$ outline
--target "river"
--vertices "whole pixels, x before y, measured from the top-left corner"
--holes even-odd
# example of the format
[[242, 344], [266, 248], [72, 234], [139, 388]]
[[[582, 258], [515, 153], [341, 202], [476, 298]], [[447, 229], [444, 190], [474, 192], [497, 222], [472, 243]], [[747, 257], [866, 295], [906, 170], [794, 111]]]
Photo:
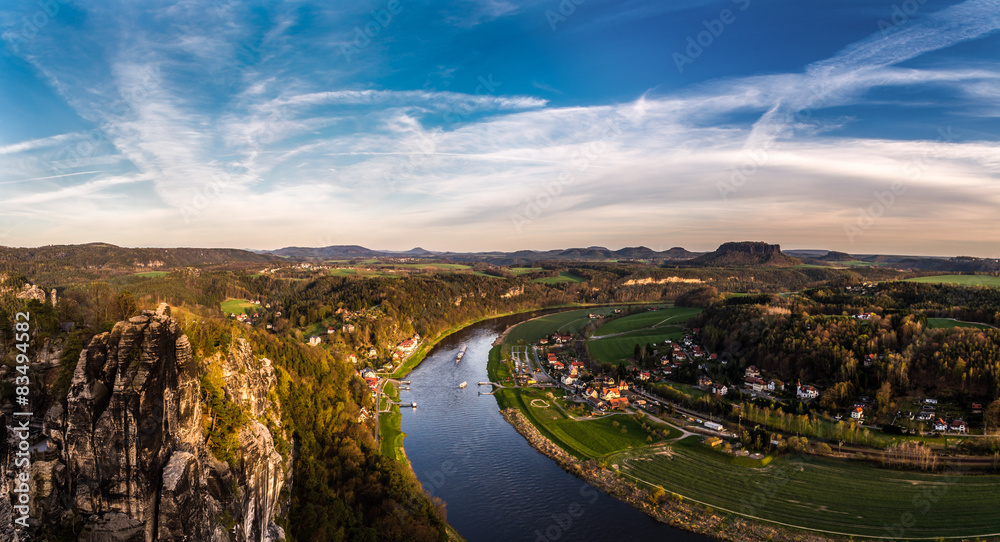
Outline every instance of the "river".
[[[469, 541], [518, 540], [541, 542], [561, 540], [675, 540], [683, 542], [705, 542], [707, 537], [674, 528], [656, 521], [566, 472], [553, 461], [535, 450], [503, 419], [493, 396], [477, 394], [492, 387], [476, 385], [488, 379], [486, 367], [491, 344], [505, 328], [535, 315], [523, 314], [490, 320], [473, 325], [443, 340], [409, 376], [411, 389], [402, 393], [402, 402], [416, 401], [417, 409], [402, 409], [402, 429], [406, 435], [404, 446], [415, 472], [426, 490], [446, 501], [448, 521]], [[455, 364], [455, 357], [462, 344], [469, 346], [461, 362]], [[458, 389], [462, 381], [468, 382], [468, 388]]]

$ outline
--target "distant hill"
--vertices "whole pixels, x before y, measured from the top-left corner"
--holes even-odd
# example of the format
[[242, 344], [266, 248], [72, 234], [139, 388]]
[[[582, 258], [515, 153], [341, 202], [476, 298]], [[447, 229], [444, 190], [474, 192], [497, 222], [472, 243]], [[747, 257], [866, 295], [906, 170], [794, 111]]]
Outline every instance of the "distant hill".
[[78, 245], [52, 245], [34, 248], [22, 248], [0, 247], [0, 264], [7, 264], [15, 267], [19, 264], [40, 263], [50, 264], [55, 263], [67, 267], [101, 269], [130, 268], [168, 268], [207, 265], [238, 262], [261, 263], [276, 261], [273, 256], [235, 249], [191, 248], [127, 248], [105, 243], [91, 243]]
[[779, 245], [773, 245], [762, 242], [745, 242], [728, 242], [723, 244], [715, 251], [692, 259], [687, 262], [691, 265], [718, 267], [736, 266], [740, 267], [747, 266], [757, 266], [788, 267], [801, 264], [801, 260], [786, 255], [781, 252]]
[[288, 247], [270, 252], [271, 254], [285, 258], [300, 259], [345, 259], [366, 258], [385, 257], [390, 255], [391, 253], [377, 251], [356, 245], [335, 245], [326, 247]]
[[830, 251], [825, 255], [818, 258], [819, 260], [832, 262], [853, 261], [857, 258], [846, 253], [834, 251]]
[[698, 255], [682, 248], [676, 247], [660, 252], [641, 246], [613, 250], [598, 246], [579, 248], [558, 249], [545, 251], [523, 250], [511, 252], [432, 252], [419, 247], [403, 252], [374, 250], [355, 245], [337, 245], [326, 247], [288, 247], [269, 252], [276, 256], [295, 259], [322, 259], [397, 258], [401, 257], [439, 259], [470, 263], [481, 262], [504, 266], [527, 265], [545, 261], [607, 261], [630, 260], [664, 261], [685, 260]]

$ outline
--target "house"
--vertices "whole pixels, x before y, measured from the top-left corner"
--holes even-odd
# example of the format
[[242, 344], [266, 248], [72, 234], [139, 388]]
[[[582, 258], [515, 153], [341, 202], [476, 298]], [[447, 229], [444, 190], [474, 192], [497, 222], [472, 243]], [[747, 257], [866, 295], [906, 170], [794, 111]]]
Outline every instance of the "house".
[[335, 328], [331, 326], [332, 327], [328, 327], [327, 332], [327, 334], [331, 334], [335, 332]]
[[728, 388], [722, 384], [716, 383], [711, 386], [711, 392], [712, 394], [720, 397], [725, 396], [728, 392]]
[[397, 350], [401, 352], [408, 353], [413, 352], [417, 348], [418, 342], [415, 338], [411, 338], [403, 341], [397, 345]]
[[567, 376], [563, 377], [562, 382], [565, 385], [570, 386], [575, 384], [577, 380], [571, 376]]
[[366, 421], [369, 417], [369, 412], [366, 407], [362, 407], [362, 408], [357, 419], [358, 423], [362, 423]]
[[960, 419], [956, 419], [951, 422], [950, 427], [950, 431], [955, 432], [959, 432], [963, 433], [967, 431], [967, 427], [964, 421]]
[[931, 412], [927, 411], [922, 411], [916, 417], [917, 421], [929, 421], [933, 418], [933, 414]]
[[539, 344], [542, 345], [547, 345], [549, 342], [550, 341], [546, 338], [542, 338], [539, 340]]
[[819, 391], [815, 387], [807, 385], [808, 386], [801, 386], [801, 384], [797, 384], [796, 396], [801, 400], [807, 400], [814, 399], [819, 396]]
[[322, 341], [321, 337], [317, 336], [314, 335], [309, 338], [308, 343], [311, 346], [315, 346], [320, 345]]
[[360, 373], [361, 377], [366, 379], [370, 377], [375, 377], [376, 375], [374, 370], [368, 367], [365, 367]]
[[651, 378], [651, 374], [648, 372], [644, 371], [639, 373], [638, 379], [642, 381], [647, 381]]
[[745, 379], [744, 383], [747, 388], [755, 392], [761, 392], [765, 389], [766, 385], [764, 381], [760, 378], [749, 377]]
[[547, 360], [549, 364], [551, 364], [557, 361], [557, 358], [555, 354], [551, 353], [550, 352], [547, 356]]
[[851, 417], [858, 420], [863, 419], [864, 415], [864, 408], [861, 406], [855, 406], [851, 412]]
[[623, 380], [620, 380], [618, 384], [618, 389], [621, 391], [628, 391], [629, 389], [628, 383]]
[[983, 408], [982, 404], [978, 403], [972, 403], [971, 407], [972, 409], [972, 414], [982, 414], [983, 410]]
[[352, 363], [356, 364], [357, 362], [357, 356], [353, 354], [347, 356], [347, 360]]
[[355, 326], [352, 324], [347, 324], [343, 326], [342, 327], [342, 332], [347, 333], [353, 333], [355, 330]]
[[929, 398], [925, 398], [924, 400], [924, 404], [927, 405], [935, 405], [939, 404], [937, 399]]
[[699, 376], [698, 381], [699, 386], [711, 386], [713, 383], [712, 379], [706, 376]]
[[774, 392], [783, 391], [784, 389], [784, 383], [779, 380], [773, 379], [768, 382], [767, 387], [768, 391]]
[[718, 359], [718, 355], [715, 353], [713, 353], [709, 355], [709, 360], [710, 360], [714, 361]]
[[932, 427], [934, 431], [946, 431], [948, 428], [948, 424], [944, 420], [940, 418], [933, 423]]
[[869, 354], [865, 356], [863, 364], [866, 367], [870, 367], [874, 365], [874, 363], [878, 358], [879, 357], [875, 354]]
[[613, 398], [608, 401], [611, 408], [614, 409], [623, 409], [629, 406], [629, 402], [628, 398], [622, 397], [616, 397], [618, 398]]
[[760, 378], [760, 371], [755, 365], [751, 365], [745, 369], [745, 378]]
[[618, 388], [608, 388], [603, 391], [602, 398], [609, 401], [612, 399], [622, 397]]
[[576, 369], [581, 369], [585, 367], [585, 365], [583, 362], [575, 361], [571, 362], [571, 366]]
[[723, 441], [718, 437], [709, 437], [704, 440], [703, 443], [711, 447], [716, 447], [721, 445]]
[[372, 358], [373, 358], [377, 357], [378, 353], [376, 349], [377, 348], [371, 347], [367, 352], [367, 357]]
[[594, 408], [603, 411], [605, 408], [605, 402], [601, 401], [595, 397], [588, 397], [588, 403]]
[[565, 364], [559, 361], [554, 361], [553, 363], [552, 361], [552, 366], [556, 369], [565, 369]]
[[861, 320], [870, 320], [872, 315], [869, 313], [861, 313], [863, 314], [854, 315], [853, 318]]

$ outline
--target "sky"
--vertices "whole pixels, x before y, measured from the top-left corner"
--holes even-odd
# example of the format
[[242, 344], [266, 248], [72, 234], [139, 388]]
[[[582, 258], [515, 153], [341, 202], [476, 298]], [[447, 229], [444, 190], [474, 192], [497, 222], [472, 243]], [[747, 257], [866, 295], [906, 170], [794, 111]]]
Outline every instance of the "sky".
[[354, 244], [375, 248], [466, 251], [638, 246], [710, 250], [728, 240], [760, 240], [792, 248], [832, 249], [853, 253], [1000, 256], [1000, 0], [803, 2], [799, 0], [547, 0], [353, 1], [345, 2], [8, 0], [0, 5], [0, 246], [29, 246], [105, 242], [126, 246], [188, 246], [266, 249]]

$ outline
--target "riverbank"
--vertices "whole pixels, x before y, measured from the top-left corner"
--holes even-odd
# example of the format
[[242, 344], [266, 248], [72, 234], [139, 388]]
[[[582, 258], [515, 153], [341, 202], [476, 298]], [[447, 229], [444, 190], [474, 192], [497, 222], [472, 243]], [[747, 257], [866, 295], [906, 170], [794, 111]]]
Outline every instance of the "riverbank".
[[501, 409], [502, 416], [535, 449], [555, 461], [560, 467], [659, 521], [678, 528], [724, 540], [739, 542], [762, 540], [785, 542], [816, 542], [830, 540], [848, 540], [844, 538], [825, 536], [814, 533], [778, 527], [732, 515], [717, 513], [714, 509], [685, 501], [681, 496], [657, 492], [657, 488], [643, 488], [627, 480], [616, 471], [601, 467], [596, 461], [582, 461], [574, 457], [540, 433], [538, 429], [516, 408]]

